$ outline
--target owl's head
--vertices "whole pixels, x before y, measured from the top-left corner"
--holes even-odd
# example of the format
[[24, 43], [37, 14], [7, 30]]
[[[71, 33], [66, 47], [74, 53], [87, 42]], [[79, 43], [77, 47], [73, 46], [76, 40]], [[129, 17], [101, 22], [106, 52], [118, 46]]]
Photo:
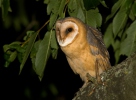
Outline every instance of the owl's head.
[[83, 33], [80, 31], [83, 31], [85, 27], [83, 22], [77, 18], [71, 17], [66, 17], [68, 18], [61, 19], [57, 21], [55, 27], [56, 25], [56, 34], [57, 40], [59, 44], [59, 45], [63, 47], [68, 45], [72, 43], [80, 33]]

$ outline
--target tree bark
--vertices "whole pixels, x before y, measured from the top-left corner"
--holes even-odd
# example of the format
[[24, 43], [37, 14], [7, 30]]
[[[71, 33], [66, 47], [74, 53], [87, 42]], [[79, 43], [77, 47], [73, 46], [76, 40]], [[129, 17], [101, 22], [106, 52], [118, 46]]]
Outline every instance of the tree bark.
[[124, 61], [121, 63], [115, 66], [114, 66], [106, 72], [104, 72], [100, 75], [103, 82], [102, 83], [98, 83], [97, 85], [90, 82], [84, 87], [79, 90], [76, 94], [76, 96], [72, 99], [75, 100], [136, 100], [136, 52], [134, 53]]

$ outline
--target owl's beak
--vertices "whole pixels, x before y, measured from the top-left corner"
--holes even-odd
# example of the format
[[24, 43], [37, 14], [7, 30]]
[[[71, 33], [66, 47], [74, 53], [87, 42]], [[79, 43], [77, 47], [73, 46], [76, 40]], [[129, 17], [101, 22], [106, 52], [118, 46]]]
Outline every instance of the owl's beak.
[[58, 20], [56, 23], [56, 34], [58, 38], [59, 36], [59, 41], [63, 42], [64, 41], [64, 37], [63, 34], [60, 34], [61, 24], [62, 24], [62, 20]]

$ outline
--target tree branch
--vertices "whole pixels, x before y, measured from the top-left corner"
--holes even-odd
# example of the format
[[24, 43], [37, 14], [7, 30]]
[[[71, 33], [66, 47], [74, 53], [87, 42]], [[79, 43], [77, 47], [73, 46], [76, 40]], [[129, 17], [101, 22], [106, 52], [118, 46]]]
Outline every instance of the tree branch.
[[101, 75], [102, 81], [103, 79], [103, 84], [99, 84], [95, 86], [96, 85], [89, 82], [86, 87], [82, 88], [78, 91], [76, 95], [73, 99], [74, 100], [136, 100], [136, 67], [136, 52], [133, 54], [124, 61], [121, 63], [115, 66], [114, 66], [106, 72], [102, 73]]

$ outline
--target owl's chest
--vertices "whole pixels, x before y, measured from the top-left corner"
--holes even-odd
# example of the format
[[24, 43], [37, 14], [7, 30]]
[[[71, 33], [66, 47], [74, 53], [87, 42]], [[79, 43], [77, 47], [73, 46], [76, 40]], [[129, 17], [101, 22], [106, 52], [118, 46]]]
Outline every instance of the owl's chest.
[[82, 79], [82, 80], [86, 80], [85, 77], [86, 79], [86, 74], [91, 72], [95, 70], [95, 59], [93, 55], [91, 55], [91, 53], [87, 51], [83, 51], [79, 53], [78, 56], [66, 56], [69, 64], [71, 68], [74, 72], [75, 73], [79, 74]]

